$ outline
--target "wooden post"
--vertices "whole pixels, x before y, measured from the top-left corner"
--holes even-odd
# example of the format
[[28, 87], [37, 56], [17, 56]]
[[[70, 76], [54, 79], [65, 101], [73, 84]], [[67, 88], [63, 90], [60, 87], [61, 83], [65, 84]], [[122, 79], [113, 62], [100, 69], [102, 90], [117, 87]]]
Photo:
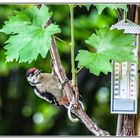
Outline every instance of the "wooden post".
[[[116, 135], [119, 136], [123, 136], [136, 135], [136, 127], [135, 129], [136, 115], [134, 114], [135, 115], [131, 114], [118, 114], [118, 119], [117, 124]], [[136, 5], [129, 5], [128, 15], [128, 19], [131, 20], [131, 21], [136, 23]], [[123, 16], [121, 15], [123, 14], [120, 10], [119, 12], [120, 16], [119, 15], [120, 20], [119, 18], [120, 21]], [[139, 132], [140, 130], [140, 115], [138, 115], [139, 117], [139, 125], [137, 126], [137, 130], [139, 126]], [[138, 15], [137, 16], [138, 18]]]
[[[136, 116], [135, 123], [135, 127], [136, 135], [140, 136], [140, 107], [139, 109], [140, 105], [140, 85], [139, 87], [138, 100], [138, 114]], [[137, 5], [136, 12], [135, 23], [139, 25], [140, 25], [140, 4], [138, 7]], [[138, 70], [140, 70], [140, 55], [139, 58]], [[139, 53], [140, 51], [140, 35], [139, 37]], [[139, 86], [140, 84], [140, 75], [139, 77]]]

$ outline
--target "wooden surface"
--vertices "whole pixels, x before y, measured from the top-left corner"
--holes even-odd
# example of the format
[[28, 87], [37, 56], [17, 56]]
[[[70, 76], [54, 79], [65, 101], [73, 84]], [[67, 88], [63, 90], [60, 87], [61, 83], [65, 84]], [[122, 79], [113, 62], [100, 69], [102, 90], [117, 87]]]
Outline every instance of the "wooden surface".
[[[139, 78], [139, 84], [138, 88], [139, 86], [138, 100], [138, 114], [136, 115], [135, 124], [136, 135], [140, 136], [140, 75]], [[136, 24], [140, 25], [140, 6], [137, 6], [136, 13], [135, 22]], [[139, 57], [139, 62], [138, 67], [140, 71], [140, 55]], [[139, 37], [139, 53], [140, 51], [140, 35]]]

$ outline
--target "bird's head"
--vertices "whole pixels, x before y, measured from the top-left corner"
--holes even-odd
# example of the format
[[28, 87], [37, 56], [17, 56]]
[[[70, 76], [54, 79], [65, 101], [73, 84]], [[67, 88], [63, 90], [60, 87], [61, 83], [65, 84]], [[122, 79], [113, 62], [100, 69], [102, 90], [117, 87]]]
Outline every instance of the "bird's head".
[[35, 86], [36, 83], [37, 85], [38, 81], [38, 77], [39, 75], [42, 71], [34, 67], [29, 69], [28, 69], [26, 73], [26, 76], [29, 83], [33, 86]]

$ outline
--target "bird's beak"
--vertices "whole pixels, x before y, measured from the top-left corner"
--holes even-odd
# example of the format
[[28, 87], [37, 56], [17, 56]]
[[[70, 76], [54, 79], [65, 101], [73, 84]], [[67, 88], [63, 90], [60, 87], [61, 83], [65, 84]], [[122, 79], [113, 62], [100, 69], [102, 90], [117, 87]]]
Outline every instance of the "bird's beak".
[[39, 70], [39, 74], [40, 73], [44, 70]]
[[37, 75], [41, 73], [43, 70], [38, 70]]

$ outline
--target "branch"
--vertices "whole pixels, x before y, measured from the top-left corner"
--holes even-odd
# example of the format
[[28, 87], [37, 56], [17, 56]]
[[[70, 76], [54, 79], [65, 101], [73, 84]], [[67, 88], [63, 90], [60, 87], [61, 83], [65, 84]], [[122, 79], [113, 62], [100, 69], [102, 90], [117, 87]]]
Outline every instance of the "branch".
[[[103, 130], [98, 127], [96, 123], [92, 122], [92, 121], [88, 116], [83, 110], [81, 106], [78, 102], [75, 102], [75, 103], [72, 108], [71, 112], [77, 116], [81, 121], [91, 132], [97, 136], [110, 136], [110, 134], [106, 131]], [[54, 70], [58, 76], [58, 77], [62, 83], [67, 77], [66, 78], [66, 74], [65, 71], [61, 63], [60, 57], [56, 46], [55, 39], [56, 38], [52, 37], [52, 45], [50, 50], [51, 56], [53, 60], [54, 64], [53, 67], [54, 65]], [[68, 98], [69, 102], [71, 102], [75, 94], [74, 91], [70, 85], [69, 82], [67, 82], [64, 87], [64, 91], [66, 94]]]

